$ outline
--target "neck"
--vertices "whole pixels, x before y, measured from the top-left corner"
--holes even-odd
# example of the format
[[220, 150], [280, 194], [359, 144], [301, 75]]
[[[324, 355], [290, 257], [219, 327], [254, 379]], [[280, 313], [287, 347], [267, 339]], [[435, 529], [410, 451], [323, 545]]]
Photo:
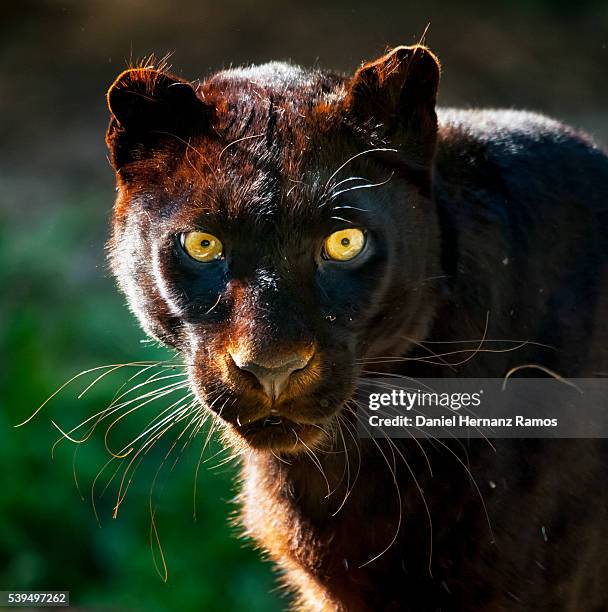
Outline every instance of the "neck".
[[[369, 504], [371, 499], [395, 499], [395, 484], [406, 493], [410, 488], [417, 495], [418, 485], [430, 475], [422, 446], [407, 440], [369, 439], [359, 439], [355, 431], [351, 437], [344, 432], [338, 433], [333, 445], [327, 448], [284, 457], [279, 457], [269, 452], [255, 451], [245, 455], [243, 466], [245, 502], [266, 503], [259, 500], [270, 500], [271, 512], [276, 504], [280, 504], [294, 517], [302, 517], [315, 523], [347, 517], [351, 512], [358, 513]], [[411, 473], [416, 474], [416, 482], [412, 480]]]

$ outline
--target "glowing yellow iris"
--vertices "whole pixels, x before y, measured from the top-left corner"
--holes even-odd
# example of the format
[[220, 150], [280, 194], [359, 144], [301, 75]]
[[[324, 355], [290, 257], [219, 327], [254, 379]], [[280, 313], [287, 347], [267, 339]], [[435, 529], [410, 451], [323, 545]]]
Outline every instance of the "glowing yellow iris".
[[200, 262], [210, 262], [219, 259], [223, 256], [223, 246], [221, 241], [215, 236], [209, 233], [197, 231], [192, 231], [182, 235], [182, 241], [183, 247], [190, 257]]
[[363, 231], [359, 229], [343, 229], [333, 233], [326, 238], [324, 244], [324, 254], [327, 259], [339, 261], [347, 261], [351, 260], [359, 254], [363, 249], [365, 245], [365, 235]]

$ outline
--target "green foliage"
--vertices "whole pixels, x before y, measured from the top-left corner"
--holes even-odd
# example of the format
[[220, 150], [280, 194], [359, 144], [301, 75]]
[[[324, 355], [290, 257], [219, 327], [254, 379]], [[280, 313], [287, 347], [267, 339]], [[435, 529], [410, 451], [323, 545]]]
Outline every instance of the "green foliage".
[[[60, 435], [50, 420], [67, 430], [105, 407], [123, 382], [137, 371], [119, 372], [102, 380], [79, 400], [76, 396], [95, 376], [84, 377], [60, 392], [27, 426], [13, 428], [26, 418], [63, 382], [81, 370], [111, 363], [172, 358], [168, 351], [140, 341], [143, 336], [106, 273], [103, 261], [103, 243], [106, 227], [101, 201], [76, 193], [71, 206], [52, 207], [52, 212], [25, 220], [15, 210], [15, 216], [0, 219], [0, 285], [9, 288], [0, 302], [0, 457], [4, 470], [0, 511], [0, 583], [4, 589], [69, 589], [73, 604], [95, 608], [146, 610], [279, 610], [275, 577], [256, 551], [239, 538], [230, 523], [234, 509], [234, 468], [230, 463], [217, 471], [208, 467], [221, 460], [222, 455], [202, 467], [198, 480], [197, 521], [193, 520], [194, 475], [205, 433], [198, 435], [172, 470], [173, 460], [168, 461], [159, 476], [154, 496], [150, 497], [150, 486], [175, 434], [168, 432], [168, 442], [152, 450], [141, 464], [116, 519], [111, 518], [118, 489], [118, 476], [100, 498], [100, 494], [112, 472], [109, 468], [98, 479], [97, 523], [91, 502], [91, 483], [109, 458], [103, 442], [104, 426], [84, 444], [75, 445], [64, 439], [57, 446], [52, 460], [50, 447]], [[112, 449], [139, 432], [167, 404], [159, 401], [144, 407], [115, 427], [108, 441]], [[168, 581], [164, 584], [154, 567], [153, 554], [160, 564], [158, 544], [150, 536], [150, 499], [156, 506], [155, 522], [168, 570]], [[210, 457], [219, 449], [217, 445], [205, 454]]]

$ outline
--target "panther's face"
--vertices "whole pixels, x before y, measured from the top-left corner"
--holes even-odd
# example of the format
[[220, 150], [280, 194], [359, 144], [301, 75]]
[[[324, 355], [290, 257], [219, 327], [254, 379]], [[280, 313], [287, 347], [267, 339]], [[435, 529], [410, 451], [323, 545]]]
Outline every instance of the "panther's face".
[[347, 403], [356, 409], [356, 383], [369, 356], [402, 353], [407, 337], [417, 337], [429, 322], [436, 291], [428, 279], [437, 275], [437, 222], [430, 196], [430, 176], [436, 126], [434, 106], [438, 64], [428, 50], [404, 47], [359, 70], [352, 80], [278, 64], [219, 73], [197, 87], [150, 67], [130, 70], [120, 75], [107, 96], [113, 116], [107, 138], [119, 182], [111, 250], [113, 268], [134, 312], [150, 334], [179, 350], [188, 366], [192, 386], [201, 402], [220, 419], [232, 441], [281, 452], [294, 452], [325, 442]]

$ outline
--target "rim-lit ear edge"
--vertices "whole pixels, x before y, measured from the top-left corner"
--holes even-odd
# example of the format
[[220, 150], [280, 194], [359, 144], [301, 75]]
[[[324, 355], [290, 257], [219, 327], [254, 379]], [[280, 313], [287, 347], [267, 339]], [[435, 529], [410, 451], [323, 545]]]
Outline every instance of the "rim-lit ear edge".
[[194, 87], [185, 80], [151, 67], [127, 69], [117, 77], [107, 92], [107, 102], [111, 117], [106, 137], [112, 164], [116, 170], [135, 160], [142, 159], [155, 150], [156, 143], [165, 135], [170, 135], [177, 141], [184, 140], [190, 135], [207, 128], [210, 120], [211, 110], [198, 96]]
[[408, 145], [422, 161], [432, 156], [436, 140], [437, 120], [435, 109], [441, 70], [438, 58], [427, 48], [421, 45], [397, 47], [378, 59], [361, 65], [347, 86], [347, 92], [344, 102], [345, 111], [354, 122], [365, 125], [374, 130], [379, 141]]

